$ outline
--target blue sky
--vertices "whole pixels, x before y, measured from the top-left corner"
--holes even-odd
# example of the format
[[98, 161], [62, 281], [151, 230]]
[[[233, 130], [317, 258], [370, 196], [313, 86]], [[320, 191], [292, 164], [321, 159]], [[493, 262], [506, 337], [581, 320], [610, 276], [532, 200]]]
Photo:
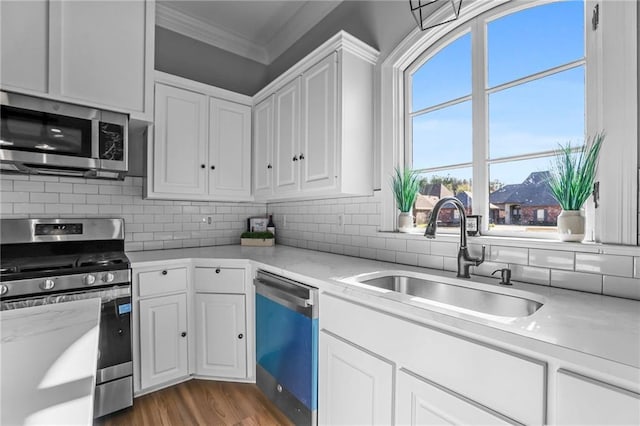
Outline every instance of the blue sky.
[[[489, 157], [494, 158], [556, 149], [559, 143], [582, 143], [584, 136], [584, 67], [580, 66], [531, 82], [489, 94]], [[489, 88], [582, 58], [584, 54], [583, 2], [574, 0], [548, 4], [528, 9], [494, 20], [487, 25], [488, 54], [487, 59]], [[471, 161], [471, 102], [469, 101], [414, 118], [414, 168], [424, 168]], [[467, 33], [459, 36], [413, 74], [412, 112], [471, 94], [471, 34]], [[530, 172], [548, 169], [549, 159], [540, 159], [507, 164], [497, 164], [490, 167], [490, 179], [498, 178], [505, 183], [520, 183]], [[470, 170], [461, 171], [465, 176]]]

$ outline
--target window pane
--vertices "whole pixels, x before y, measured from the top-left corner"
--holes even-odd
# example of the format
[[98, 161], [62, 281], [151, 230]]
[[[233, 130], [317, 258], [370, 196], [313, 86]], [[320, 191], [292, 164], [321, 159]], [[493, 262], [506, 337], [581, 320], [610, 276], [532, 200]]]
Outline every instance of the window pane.
[[464, 96], [471, 95], [471, 34], [466, 34], [449, 44], [432, 57], [413, 74], [411, 83], [412, 105], [412, 112], [416, 111]]
[[422, 169], [470, 162], [472, 158], [472, 115], [471, 100], [462, 103], [417, 116], [412, 118], [413, 142], [413, 169]]
[[551, 157], [536, 159], [494, 164], [489, 166], [489, 196], [490, 208], [489, 229], [513, 232], [556, 232], [557, 217], [562, 210], [551, 194], [548, 182], [548, 173]]
[[559, 143], [583, 141], [585, 124], [584, 79], [584, 69], [582, 66], [494, 93], [489, 96], [489, 136], [490, 158], [495, 158], [557, 149]]
[[[471, 214], [472, 204], [472, 168], [462, 168], [422, 174], [420, 192], [414, 206], [414, 215], [417, 227], [425, 227], [427, 221], [436, 202], [441, 198], [448, 196], [454, 196], [460, 200], [465, 207], [467, 214]], [[447, 204], [442, 208], [438, 217], [438, 225], [444, 228], [453, 228], [459, 225], [460, 217], [455, 212], [458, 210], [451, 204]]]
[[488, 81], [490, 87], [520, 78], [582, 58], [584, 54], [584, 5], [582, 1], [564, 1], [526, 9], [498, 19], [488, 24], [487, 28], [488, 52]]

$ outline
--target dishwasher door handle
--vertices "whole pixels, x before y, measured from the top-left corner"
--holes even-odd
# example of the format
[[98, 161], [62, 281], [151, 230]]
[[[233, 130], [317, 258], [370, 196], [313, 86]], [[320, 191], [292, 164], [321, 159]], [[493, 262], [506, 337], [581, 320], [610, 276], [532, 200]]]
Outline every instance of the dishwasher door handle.
[[270, 285], [271, 284], [257, 278], [253, 280], [256, 288], [256, 293], [261, 295], [269, 299], [286, 307], [311, 317], [314, 303], [314, 298], [312, 294], [310, 294], [311, 298], [303, 298], [289, 292], [281, 288]]

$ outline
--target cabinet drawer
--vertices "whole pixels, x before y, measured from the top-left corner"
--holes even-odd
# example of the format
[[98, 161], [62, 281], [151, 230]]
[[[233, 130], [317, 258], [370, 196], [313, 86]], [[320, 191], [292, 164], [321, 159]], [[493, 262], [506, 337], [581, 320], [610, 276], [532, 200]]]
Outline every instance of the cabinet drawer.
[[195, 267], [195, 292], [234, 293], [245, 294], [245, 270], [238, 268], [206, 267]]
[[162, 269], [146, 272], [140, 272], [138, 275], [138, 284], [139, 296], [143, 297], [147, 296], [187, 290], [187, 268], [183, 267], [182, 268]]
[[[322, 309], [319, 326], [385, 358], [393, 360], [399, 365], [439, 385], [519, 422], [527, 424], [543, 424], [545, 420], [546, 378], [546, 363], [477, 341], [423, 325], [324, 294], [320, 302]], [[347, 316], [350, 321], [343, 321]]]

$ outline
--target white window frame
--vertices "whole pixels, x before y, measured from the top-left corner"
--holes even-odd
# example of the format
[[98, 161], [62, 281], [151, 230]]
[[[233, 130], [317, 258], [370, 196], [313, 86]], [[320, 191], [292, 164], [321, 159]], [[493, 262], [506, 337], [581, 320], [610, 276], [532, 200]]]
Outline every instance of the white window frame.
[[[601, 1], [585, 0], [586, 47], [586, 135], [593, 135], [604, 128], [607, 135], [601, 154], [598, 176], [600, 183], [600, 206], [596, 211], [591, 203], [587, 203], [587, 235], [599, 242], [615, 244], [638, 245], [638, 62], [638, 6], [636, 1]], [[405, 113], [407, 106], [405, 96], [405, 71], [432, 46], [443, 42], [450, 33], [486, 12], [481, 20], [494, 19], [500, 13], [505, 14], [536, 5], [549, 3], [556, 0], [499, 0], [491, 2], [471, 2], [464, 7], [458, 20], [423, 32], [418, 29], [409, 34], [381, 65], [380, 112], [381, 181], [392, 174], [394, 167], [404, 165]], [[382, 230], [393, 231], [397, 213], [390, 188], [385, 184], [381, 186], [382, 206]], [[473, 211], [488, 218], [488, 188], [477, 184], [474, 188]], [[486, 147], [473, 146], [473, 162], [479, 164], [486, 161]], [[474, 167], [473, 182], [486, 182], [487, 167]], [[600, 10], [600, 23], [596, 32], [591, 29], [592, 10], [597, 3]], [[483, 55], [472, 45], [474, 61]], [[482, 222], [482, 232], [487, 234], [488, 224], [486, 220]], [[473, 114], [482, 113], [474, 104]], [[474, 127], [474, 141], [476, 132], [487, 130]], [[603, 61], [603, 51], [607, 55]]]

